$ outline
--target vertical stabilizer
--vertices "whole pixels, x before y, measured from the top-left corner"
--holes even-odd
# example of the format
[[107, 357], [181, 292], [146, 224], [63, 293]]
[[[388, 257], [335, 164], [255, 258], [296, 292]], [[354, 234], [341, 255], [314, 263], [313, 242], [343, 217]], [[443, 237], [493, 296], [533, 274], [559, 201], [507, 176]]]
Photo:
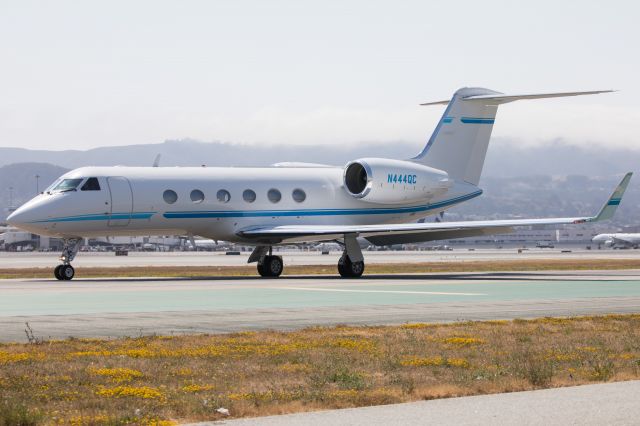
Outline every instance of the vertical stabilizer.
[[436, 128], [422, 152], [412, 160], [447, 172], [450, 177], [476, 185], [478, 184], [485, 158], [496, 114], [498, 105], [490, 102], [467, 102], [464, 98], [487, 95], [497, 95], [501, 93], [483, 88], [462, 88], [455, 92]]
[[446, 104], [447, 107], [436, 128], [422, 152], [411, 160], [434, 168], [446, 171], [451, 178], [477, 185], [481, 174], [497, 110], [498, 105], [519, 100], [526, 100], [589, 95], [613, 92], [609, 90], [531, 94], [504, 94], [484, 88], [462, 88], [455, 92], [451, 100], [426, 103], [421, 105], [433, 105]]

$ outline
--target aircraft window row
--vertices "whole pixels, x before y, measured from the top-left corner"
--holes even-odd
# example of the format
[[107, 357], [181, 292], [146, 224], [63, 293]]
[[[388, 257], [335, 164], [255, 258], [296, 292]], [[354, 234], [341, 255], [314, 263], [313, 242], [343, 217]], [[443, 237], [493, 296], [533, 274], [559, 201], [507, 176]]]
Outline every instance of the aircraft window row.
[[[271, 203], [277, 203], [281, 201], [282, 197], [281, 192], [273, 187], [267, 193], [267, 197]], [[190, 196], [191, 201], [196, 204], [204, 202], [205, 197], [203, 191], [195, 189], [191, 191]], [[164, 201], [169, 204], [173, 204], [178, 200], [178, 196], [176, 192], [172, 190], [165, 190], [163, 194]], [[306, 200], [306, 193], [301, 189], [297, 188], [292, 191], [292, 199], [299, 204]], [[231, 194], [226, 190], [222, 189], [217, 192], [216, 197], [219, 202], [224, 203], [228, 203], [231, 199]], [[256, 192], [250, 189], [246, 189], [242, 195], [243, 200], [248, 203], [253, 203], [257, 198]], [[83, 185], [83, 189], [87, 184]]]

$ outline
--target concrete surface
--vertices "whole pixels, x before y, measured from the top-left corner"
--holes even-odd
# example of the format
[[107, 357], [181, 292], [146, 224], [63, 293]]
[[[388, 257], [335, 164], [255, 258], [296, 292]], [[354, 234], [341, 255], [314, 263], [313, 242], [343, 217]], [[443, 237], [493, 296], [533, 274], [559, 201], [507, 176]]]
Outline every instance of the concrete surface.
[[640, 421], [640, 405], [638, 398], [640, 394], [640, 381], [622, 382], [590, 385], [523, 392], [444, 399], [392, 405], [336, 410], [214, 422], [199, 423], [198, 426], [213, 425], [246, 426], [278, 426], [301, 425], [309, 426], [344, 425], [388, 426], [393, 425], [557, 425], [638, 425]]
[[[519, 254], [515, 248], [507, 249], [478, 249], [471, 251], [464, 249], [456, 249], [452, 251], [365, 251], [364, 255], [367, 263], [372, 264], [377, 263], [432, 262], [449, 261], [453, 262], [481, 260], [549, 259], [640, 259], [640, 252], [636, 250], [594, 250], [574, 249], [569, 253], [562, 253], [560, 249], [531, 249]], [[176, 252], [166, 253], [144, 252], [132, 252], [127, 256], [116, 256], [112, 253], [80, 252], [73, 263], [77, 269], [84, 266], [103, 267], [132, 266], [207, 266], [246, 265], [250, 252], [245, 252], [240, 255], [227, 255], [223, 252]], [[0, 268], [55, 267], [58, 263], [59, 252], [14, 253], [0, 252]], [[282, 255], [285, 265], [315, 265], [319, 264], [336, 265], [342, 252], [333, 251], [328, 255], [323, 255], [319, 252], [276, 251], [277, 254]]]
[[143, 334], [212, 333], [269, 328], [292, 329], [314, 325], [353, 324], [398, 324], [406, 322], [427, 322], [635, 312], [640, 312], [640, 271], [603, 271], [524, 273], [477, 273], [368, 276], [362, 279], [345, 280], [335, 277], [286, 277], [278, 279], [243, 278], [163, 279], [90, 279], [61, 282], [50, 279], [0, 280], [0, 341], [25, 341], [25, 321], [29, 323], [38, 336], [49, 338], [135, 336]]

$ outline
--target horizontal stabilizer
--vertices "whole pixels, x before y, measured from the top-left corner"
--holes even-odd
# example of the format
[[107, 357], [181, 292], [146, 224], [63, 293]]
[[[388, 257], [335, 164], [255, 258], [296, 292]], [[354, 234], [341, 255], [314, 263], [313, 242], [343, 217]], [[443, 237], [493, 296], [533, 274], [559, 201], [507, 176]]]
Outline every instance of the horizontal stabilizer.
[[470, 96], [462, 99], [465, 101], [490, 101], [491, 104], [501, 104], [519, 100], [541, 99], [546, 98], [566, 97], [597, 94], [614, 92], [611, 90], [601, 90], [599, 91], [567, 92], [536, 94], [506, 95], [488, 95]]
[[[518, 100], [525, 100], [549, 98], [564, 97], [598, 94], [614, 92], [614, 90], [600, 90], [596, 91], [565, 92], [534, 94], [526, 94], [510, 95], [499, 93], [487, 95], [475, 95], [461, 97], [462, 100], [467, 101], [484, 101], [489, 104], [496, 105], [511, 102]], [[449, 104], [450, 100], [434, 101], [420, 104], [421, 106], [440, 105], [445, 105]]]

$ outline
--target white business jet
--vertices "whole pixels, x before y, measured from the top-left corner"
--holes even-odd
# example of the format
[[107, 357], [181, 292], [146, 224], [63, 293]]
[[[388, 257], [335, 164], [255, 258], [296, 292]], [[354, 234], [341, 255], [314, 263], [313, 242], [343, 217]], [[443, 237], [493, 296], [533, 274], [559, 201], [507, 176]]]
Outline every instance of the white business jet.
[[360, 277], [365, 266], [358, 238], [363, 238], [375, 245], [389, 245], [511, 232], [517, 226], [549, 224], [574, 224], [597, 221], [611, 218], [631, 177], [628, 172], [597, 216], [589, 217], [455, 222], [416, 223], [421, 218], [438, 213], [483, 194], [478, 185], [498, 106], [512, 101], [603, 93], [608, 91], [575, 92], [528, 95], [508, 95], [482, 88], [463, 88], [455, 92], [451, 100], [423, 104], [448, 106], [425, 147], [416, 157], [406, 160], [379, 158], [361, 158], [339, 167], [310, 163], [280, 163], [271, 167], [256, 168], [234, 167], [84, 167], [69, 172], [61, 177], [44, 192], [22, 206], [7, 219], [11, 225], [36, 233], [64, 238], [64, 247], [60, 265], [55, 268], [55, 277], [62, 280], [73, 279], [74, 270], [71, 264], [84, 237], [129, 235], [198, 235], [206, 238], [255, 245], [248, 263], [257, 262], [258, 273], [264, 277], [278, 277], [283, 271], [283, 258], [271, 254], [273, 245], [315, 241], [337, 241], [345, 249], [337, 267], [341, 277]]

